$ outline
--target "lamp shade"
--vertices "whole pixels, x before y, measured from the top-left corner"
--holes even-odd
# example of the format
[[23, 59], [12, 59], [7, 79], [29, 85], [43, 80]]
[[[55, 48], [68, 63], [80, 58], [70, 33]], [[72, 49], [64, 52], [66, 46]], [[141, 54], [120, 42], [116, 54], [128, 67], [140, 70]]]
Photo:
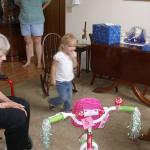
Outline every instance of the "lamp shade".
[[80, 0], [72, 0], [72, 5], [79, 5], [80, 4]]

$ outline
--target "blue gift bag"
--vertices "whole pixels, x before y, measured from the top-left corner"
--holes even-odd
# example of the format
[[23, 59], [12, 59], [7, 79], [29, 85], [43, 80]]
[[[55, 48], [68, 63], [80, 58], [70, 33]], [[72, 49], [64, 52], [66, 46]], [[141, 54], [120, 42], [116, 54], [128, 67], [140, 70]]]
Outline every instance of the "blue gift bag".
[[120, 42], [120, 38], [121, 26], [117, 25], [113, 25], [99, 24], [93, 24], [93, 31], [92, 35], [93, 41], [94, 43], [103, 44], [110, 44], [108, 45], [115, 44], [119, 44]]
[[146, 52], [150, 52], [150, 44], [145, 44], [142, 48], [142, 50]]

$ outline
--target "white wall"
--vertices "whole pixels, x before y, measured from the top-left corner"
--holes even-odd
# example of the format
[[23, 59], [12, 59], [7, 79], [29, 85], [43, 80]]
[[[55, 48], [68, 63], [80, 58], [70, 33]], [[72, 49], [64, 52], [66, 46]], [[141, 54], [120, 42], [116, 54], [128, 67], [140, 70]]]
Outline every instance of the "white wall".
[[87, 20], [87, 26], [88, 32], [92, 32], [92, 24], [97, 23], [105, 23], [107, 22], [121, 25], [123, 31], [128, 31], [130, 27], [137, 25], [142, 27], [145, 28], [147, 33], [150, 34], [150, 0], [144, 0], [146, 1], [138, 0], [80, 0], [81, 4], [78, 6], [73, 7], [72, 10], [67, 11], [69, 10], [67, 8], [69, 4], [72, 0], [66, 0], [66, 32], [73, 32], [80, 40], [81, 38], [82, 32], [85, 20], [86, 22]]
[[92, 32], [92, 24], [99, 23], [107, 23], [107, 22], [121, 25], [122, 31], [127, 31], [133, 26], [140, 26], [146, 29], [146, 34], [147, 32], [150, 36], [150, 0], [144, 0], [146, 1], [138, 0], [80, 0], [81, 4], [78, 6], [73, 7], [72, 9], [67, 9], [70, 4], [72, 0], [66, 0], [66, 32], [71, 32], [75, 34], [79, 41], [81, 40], [81, 35], [83, 34], [82, 29], [83, 31], [84, 22], [87, 21], [87, 29], [88, 33]]

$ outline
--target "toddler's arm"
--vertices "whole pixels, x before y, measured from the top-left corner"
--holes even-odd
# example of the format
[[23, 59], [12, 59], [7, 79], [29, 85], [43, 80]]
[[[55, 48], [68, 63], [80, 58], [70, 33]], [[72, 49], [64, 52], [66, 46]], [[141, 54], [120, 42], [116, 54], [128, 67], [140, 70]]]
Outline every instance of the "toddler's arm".
[[56, 85], [56, 71], [57, 61], [55, 60], [53, 60], [51, 68], [51, 72], [50, 81], [51, 85]]
[[73, 62], [73, 66], [74, 68], [77, 67], [77, 55], [75, 51], [74, 50], [71, 54], [70, 52], [70, 56]]

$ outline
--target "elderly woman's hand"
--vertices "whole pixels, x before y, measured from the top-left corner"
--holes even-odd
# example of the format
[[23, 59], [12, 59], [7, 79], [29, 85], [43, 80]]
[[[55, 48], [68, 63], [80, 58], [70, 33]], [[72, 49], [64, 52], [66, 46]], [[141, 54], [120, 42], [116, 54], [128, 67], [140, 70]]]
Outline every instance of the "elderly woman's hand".
[[27, 113], [25, 109], [24, 110], [24, 106], [15, 102], [9, 101], [5, 102], [0, 103], [0, 108], [4, 108], [2, 109], [9, 108], [14, 108], [19, 109], [25, 112], [25, 115], [27, 115]]

